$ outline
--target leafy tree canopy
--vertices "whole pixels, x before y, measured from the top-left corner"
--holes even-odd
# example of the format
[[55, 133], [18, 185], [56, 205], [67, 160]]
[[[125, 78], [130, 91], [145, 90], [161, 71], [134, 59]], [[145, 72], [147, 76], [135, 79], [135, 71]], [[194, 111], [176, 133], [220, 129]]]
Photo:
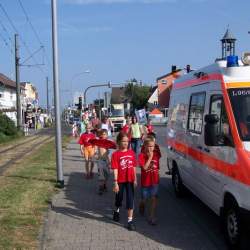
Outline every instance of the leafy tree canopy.
[[139, 84], [137, 80], [134, 78], [130, 80], [129, 80], [126, 86], [125, 93], [129, 100], [130, 98], [131, 102], [134, 111], [136, 109], [141, 109], [147, 106], [148, 98], [150, 97], [150, 93], [151, 87], [146, 85]]

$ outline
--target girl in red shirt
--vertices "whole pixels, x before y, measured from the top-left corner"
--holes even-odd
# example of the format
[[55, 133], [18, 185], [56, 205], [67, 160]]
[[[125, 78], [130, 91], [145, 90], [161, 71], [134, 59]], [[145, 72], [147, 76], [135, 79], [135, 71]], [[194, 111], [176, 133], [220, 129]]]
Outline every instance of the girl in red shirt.
[[144, 150], [139, 156], [139, 165], [141, 168], [141, 192], [142, 200], [141, 200], [139, 209], [141, 214], [144, 214], [145, 203], [148, 198], [150, 201], [150, 210], [149, 223], [153, 225], [157, 224], [156, 223], [155, 213], [157, 204], [157, 200], [159, 181], [159, 161], [161, 156], [160, 152], [156, 151], [155, 148], [155, 139], [151, 137], [147, 137], [144, 141]]
[[118, 222], [120, 218], [119, 213], [119, 209], [122, 205], [123, 195], [125, 189], [126, 191], [126, 207], [128, 211], [128, 230], [135, 230], [135, 226], [133, 220], [134, 196], [134, 187], [137, 183], [136, 176], [136, 158], [135, 154], [132, 150], [128, 149], [129, 139], [127, 134], [123, 132], [120, 132], [117, 137], [118, 150], [112, 154], [111, 163], [111, 167], [114, 171], [114, 184], [113, 191], [116, 193], [115, 198], [115, 206], [116, 208], [113, 215], [113, 220]]
[[147, 130], [147, 134], [153, 133], [154, 132], [154, 128], [150, 119], [149, 118], [146, 126]]
[[126, 120], [126, 124], [122, 127], [121, 131], [127, 134], [129, 139], [129, 143], [128, 148], [130, 148], [131, 144], [130, 146], [131, 142], [131, 136], [130, 132], [131, 118], [127, 118]]

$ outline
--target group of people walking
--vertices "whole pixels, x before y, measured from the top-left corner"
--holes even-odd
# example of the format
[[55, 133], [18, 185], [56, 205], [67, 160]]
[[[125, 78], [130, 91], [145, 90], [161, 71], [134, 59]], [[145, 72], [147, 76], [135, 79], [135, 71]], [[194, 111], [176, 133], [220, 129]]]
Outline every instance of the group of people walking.
[[85, 113], [81, 115], [80, 121], [77, 125], [77, 121], [72, 124], [72, 136], [77, 138], [77, 137], [86, 132], [87, 125], [89, 125], [91, 126], [91, 130], [95, 133], [101, 128], [103, 128], [107, 129], [108, 133], [108, 136], [112, 136], [113, 125], [111, 120], [106, 116], [103, 117], [101, 121], [97, 116], [96, 112], [94, 112], [91, 117], [91, 119], [88, 114], [89, 113]]
[[126, 196], [126, 204], [128, 220], [127, 228], [132, 231], [136, 229], [133, 217], [135, 189], [137, 185], [137, 166], [141, 169], [140, 181], [141, 191], [141, 199], [139, 205], [139, 213], [144, 216], [146, 206], [149, 200], [149, 205], [148, 222], [152, 225], [156, 225], [156, 211], [158, 191], [159, 181], [159, 169], [161, 154], [159, 147], [156, 143], [153, 129], [150, 120], [146, 126], [140, 125], [137, 121], [136, 117], [127, 117], [126, 124], [117, 135], [115, 143], [111, 138], [111, 133], [109, 133], [110, 123], [106, 117], [102, 122], [95, 126], [90, 122], [86, 124], [86, 131], [81, 134], [79, 141], [81, 152], [85, 160], [86, 173], [84, 177], [88, 180], [93, 178], [93, 174], [94, 162], [97, 161], [99, 183], [98, 192], [101, 195], [107, 192], [107, 183], [110, 176], [110, 172], [113, 171], [113, 190], [115, 194], [115, 207], [113, 213], [113, 220], [117, 222], [120, 220], [120, 207], [121, 209], [124, 193]]

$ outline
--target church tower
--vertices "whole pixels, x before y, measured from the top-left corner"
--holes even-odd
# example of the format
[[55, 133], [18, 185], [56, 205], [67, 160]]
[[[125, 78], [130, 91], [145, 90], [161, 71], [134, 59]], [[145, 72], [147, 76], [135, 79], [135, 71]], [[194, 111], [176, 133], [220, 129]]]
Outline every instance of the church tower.
[[226, 32], [222, 39], [221, 38], [222, 48], [222, 59], [226, 59], [227, 57], [228, 56], [235, 55], [235, 43], [237, 39], [233, 36], [228, 27], [226, 31]]

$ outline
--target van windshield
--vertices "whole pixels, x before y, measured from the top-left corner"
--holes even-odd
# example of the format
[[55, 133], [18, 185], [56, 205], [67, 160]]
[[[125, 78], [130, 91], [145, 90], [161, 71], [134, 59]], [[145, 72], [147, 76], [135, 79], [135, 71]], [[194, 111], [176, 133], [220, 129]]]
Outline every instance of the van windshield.
[[123, 117], [124, 115], [124, 110], [120, 109], [114, 109], [115, 110], [112, 110], [110, 115], [112, 116], [110, 117]]
[[243, 141], [250, 141], [250, 88], [239, 88], [235, 89], [231, 89], [229, 90], [229, 94], [234, 114], [238, 129], [240, 136]]

